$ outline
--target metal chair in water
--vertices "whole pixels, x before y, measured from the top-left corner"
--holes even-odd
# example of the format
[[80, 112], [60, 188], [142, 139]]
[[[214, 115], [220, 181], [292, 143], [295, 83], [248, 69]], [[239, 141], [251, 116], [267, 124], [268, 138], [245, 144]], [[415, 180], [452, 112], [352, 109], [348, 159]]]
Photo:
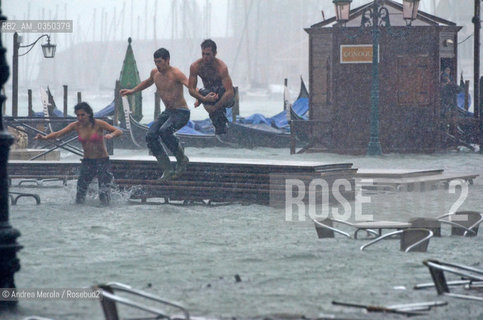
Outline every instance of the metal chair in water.
[[447, 224], [451, 225], [451, 235], [464, 236], [476, 236], [478, 231], [479, 226], [483, 221], [483, 216], [481, 213], [474, 211], [459, 211], [457, 212], [444, 214], [435, 218], [414, 218], [409, 221], [414, 228], [422, 228], [429, 229], [434, 232], [434, 236], [439, 237], [441, 236], [441, 224]]
[[[476, 236], [478, 231], [479, 226], [483, 221], [483, 215], [475, 211], [460, 211], [458, 212], [445, 214], [435, 218], [414, 218], [407, 222], [389, 221], [377, 221], [357, 222], [351, 223], [346, 221], [330, 218], [320, 220], [312, 219], [315, 225], [316, 231], [319, 238], [334, 238], [335, 234], [340, 234], [346, 237], [357, 239], [359, 231], [365, 231], [368, 235], [375, 236], [382, 236], [382, 229], [394, 229], [401, 230], [409, 228], [420, 228], [432, 230], [434, 236], [441, 237], [441, 224], [447, 224], [451, 225], [451, 234], [461, 236]], [[353, 236], [346, 232], [334, 227], [336, 223], [351, 227], [355, 230]]]
[[[130, 320], [139, 319], [147, 320], [150, 319], [177, 319], [190, 320], [189, 311], [180, 305], [160, 298], [156, 296], [143, 291], [134, 289], [127, 285], [120, 283], [112, 282], [105, 284], [100, 284], [93, 287], [94, 290], [100, 290], [100, 300], [106, 320], [120, 320], [117, 305], [117, 303], [131, 307], [135, 309], [140, 310], [152, 315], [151, 317], [145, 317], [129, 318]], [[129, 294], [133, 297], [137, 297], [142, 299], [178, 309], [183, 313], [182, 317], [173, 316], [168, 314], [162, 310], [155, 307], [148, 306], [142, 303], [123, 296], [118, 295], [117, 292], [121, 292]]]
[[12, 206], [17, 204], [18, 199], [24, 197], [30, 197], [35, 199], [37, 205], [39, 205], [41, 201], [40, 198], [41, 197], [37, 194], [31, 193], [17, 192], [9, 191], [9, 197], [11, 201], [11, 204]]
[[[359, 248], [362, 250], [371, 245], [384, 239], [400, 235], [400, 246], [401, 250], [406, 252], [413, 251], [426, 252], [429, 243], [429, 239], [433, 236], [433, 231], [423, 228], [411, 228], [411, 223], [392, 221], [375, 221], [348, 223], [350, 222], [327, 218], [323, 220], [318, 220], [312, 219], [315, 225], [317, 233], [319, 238], [334, 238], [336, 233], [340, 234], [348, 238], [357, 239], [358, 232], [362, 230], [375, 239]], [[353, 237], [348, 233], [334, 227], [334, 223], [339, 223], [351, 227], [355, 229]], [[396, 231], [390, 232], [383, 235], [382, 232], [383, 229], [397, 229]]]
[[382, 240], [396, 235], [400, 235], [400, 250], [406, 252], [414, 251], [419, 252], [426, 252], [428, 247], [430, 238], [433, 236], [433, 232], [431, 230], [420, 228], [408, 228], [410, 229], [399, 230], [387, 233], [361, 246], [360, 249], [362, 251], [366, 248]]
[[[480, 301], [483, 302], [483, 294], [479, 295], [480, 296], [452, 293], [450, 291], [449, 287], [462, 286], [469, 290], [474, 289], [482, 293], [483, 287], [483, 270], [468, 266], [457, 264], [441, 262], [436, 260], [426, 260], [422, 263], [428, 267], [430, 273], [433, 281], [433, 283], [427, 284], [419, 284], [414, 287], [416, 289], [421, 289], [431, 287], [435, 287], [438, 295], [443, 295], [463, 299]], [[463, 280], [447, 281], [444, 272], [454, 274], [463, 278]]]
[[[334, 238], [336, 233], [343, 235], [348, 238], [352, 238], [357, 239], [359, 231], [365, 231], [367, 235], [373, 238], [377, 237], [382, 235], [382, 229], [403, 229], [411, 227], [411, 223], [392, 221], [373, 221], [357, 222], [351, 223], [347, 221], [340, 220], [331, 218], [326, 218], [328, 219], [320, 220], [312, 219], [315, 225], [316, 231], [319, 239], [324, 238]], [[348, 233], [334, 227], [335, 223], [341, 224], [355, 229], [353, 236]]]
[[464, 236], [472, 237], [477, 235], [479, 226], [483, 221], [483, 216], [480, 212], [474, 211], [459, 211], [457, 212], [444, 214], [444, 215], [437, 217], [438, 221], [451, 225], [451, 235]]

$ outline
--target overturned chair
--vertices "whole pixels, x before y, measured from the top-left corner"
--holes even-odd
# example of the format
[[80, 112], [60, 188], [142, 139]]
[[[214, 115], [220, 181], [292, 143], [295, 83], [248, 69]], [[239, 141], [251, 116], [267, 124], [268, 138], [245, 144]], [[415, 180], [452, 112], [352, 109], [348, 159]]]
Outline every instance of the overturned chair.
[[[462, 299], [473, 300], [483, 302], [483, 270], [468, 266], [459, 264], [441, 262], [436, 260], [426, 260], [422, 263], [428, 267], [430, 273], [433, 281], [433, 283], [429, 283], [419, 284], [414, 287], [414, 289], [421, 289], [435, 287], [438, 294]], [[457, 287], [462, 285], [468, 291], [472, 290], [476, 292], [480, 295], [471, 295], [455, 293], [450, 293], [450, 287]], [[447, 281], [445, 276], [445, 272], [459, 276], [461, 280]]]
[[[133, 318], [125, 318], [128, 319], [141, 319], [145, 320], [154, 319], [175, 319], [190, 320], [190, 315], [187, 309], [180, 305], [160, 298], [151, 294], [140, 290], [134, 289], [127, 285], [120, 283], [113, 282], [105, 284], [101, 284], [93, 286], [93, 290], [100, 290], [100, 300], [104, 315], [106, 320], [120, 320], [117, 303], [145, 312], [144, 313], [151, 315]], [[176, 316], [170, 315], [164, 311], [155, 307], [148, 306], [138, 301], [132, 299], [131, 297], [136, 297], [142, 299], [147, 302], [151, 302], [174, 308], [180, 310], [184, 314], [181, 316]], [[117, 293], [122, 293], [127, 294], [122, 296]], [[126, 297], [128, 293], [130, 297]]]

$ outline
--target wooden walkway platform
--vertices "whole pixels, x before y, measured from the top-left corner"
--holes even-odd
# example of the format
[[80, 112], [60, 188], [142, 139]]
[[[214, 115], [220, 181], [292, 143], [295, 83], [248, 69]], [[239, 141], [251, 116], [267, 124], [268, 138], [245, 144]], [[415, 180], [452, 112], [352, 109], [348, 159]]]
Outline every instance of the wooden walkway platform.
[[[442, 185], [447, 187], [450, 181], [459, 179], [472, 183], [478, 174], [449, 174], [440, 169], [431, 170], [359, 169], [353, 168], [352, 163], [326, 163], [318, 162], [214, 158], [191, 158], [185, 173], [177, 179], [162, 183], [156, 180], [162, 175], [162, 171], [152, 156], [139, 156], [134, 159], [111, 159], [112, 170], [116, 183], [121, 190], [129, 191], [132, 199], [140, 199], [142, 203], [153, 198], [160, 198], [164, 201], [201, 201], [254, 203], [266, 205], [283, 206], [288, 196], [295, 200], [299, 191], [304, 193], [303, 201], [308, 202], [310, 183], [317, 182], [319, 190], [325, 187], [328, 194], [329, 203], [334, 200], [332, 185], [337, 180], [350, 184], [350, 188], [339, 187], [337, 192], [348, 201], [355, 199], [355, 184], [365, 179], [372, 179], [372, 186], [362, 186], [366, 189], [404, 191], [421, 191], [433, 189]], [[8, 162], [9, 179], [23, 179], [23, 181], [46, 181], [50, 179], [62, 180], [65, 184], [67, 180], [77, 178], [81, 161], [17, 161]], [[318, 195], [315, 202], [318, 204], [322, 201], [322, 197]]]
[[356, 175], [356, 179], [359, 181], [363, 179], [372, 179], [373, 189], [382, 188], [404, 191], [421, 191], [434, 189], [443, 186], [447, 187], [451, 180], [461, 180], [470, 184], [473, 184], [474, 179], [478, 177], [478, 174], [468, 173], [447, 173], [442, 169], [425, 170], [411, 169], [359, 169]]
[[[266, 205], [277, 203], [285, 204], [286, 184], [286, 179], [297, 179], [303, 183], [308, 195], [308, 185], [315, 179], [323, 179], [327, 184], [328, 190], [332, 190], [332, 183], [337, 179], [345, 179], [350, 182], [351, 187], [349, 191], [341, 190], [341, 194], [348, 200], [354, 199], [355, 174], [358, 170], [353, 168], [351, 163], [330, 164], [317, 162], [212, 158], [191, 158], [185, 173], [177, 179], [162, 183], [156, 180], [161, 176], [162, 172], [153, 157], [141, 156], [136, 159], [111, 159], [112, 171], [115, 178], [115, 182], [121, 189], [130, 191], [132, 199], [140, 199], [144, 202], [151, 198], [162, 198], [166, 200], [232, 202], [254, 203]], [[10, 161], [8, 169], [10, 179], [34, 179], [57, 178], [71, 179], [77, 176], [80, 166], [80, 161], [63, 162], [49, 161]], [[334, 198], [329, 194], [330, 199]]]

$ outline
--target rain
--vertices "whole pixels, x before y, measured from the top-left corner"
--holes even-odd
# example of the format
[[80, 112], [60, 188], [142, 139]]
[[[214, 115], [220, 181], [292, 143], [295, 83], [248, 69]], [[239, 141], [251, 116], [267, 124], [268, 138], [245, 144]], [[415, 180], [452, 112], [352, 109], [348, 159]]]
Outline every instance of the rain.
[[[103, 303], [112, 299], [105, 289], [108, 282], [118, 295], [158, 310], [145, 312], [117, 302], [121, 318], [144, 318], [155, 315], [179, 319], [206, 319], [275, 320], [306, 319], [394, 319], [417, 315], [419, 319], [481, 319], [481, 291], [472, 290], [483, 278], [482, 226], [483, 182], [481, 127], [474, 103], [474, 0], [420, 0], [418, 21], [403, 27], [409, 31], [434, 22], [461, 27], [456, 39], [455, 73], [450, 76], [466, 104], [465, 114], [476, 133], [467, 134], [465, 125], [447, 122], [429, 107], [440, 106], [440, 81], [445, 80], [442, 68], [454, 57], [438, 56], [432, 80], [434, 96], [424, 97], [423, 84], [417, 94], [432, 103], [416, 105], [404, 102], [392, 109], [385, 106], [389, 98], [405, 99], [385, 76], [384, 61], [380, 61], [378, 95], [371, 92], [375, 83], [371, 61], [357, 61], [343, 69], [343, 58], [314, 63], [314, 57], [330, 47], [332, 53], [363, 38], [372, 58], [371, 31], [353, 28], [355, 37], [345, 31], [364, 19], [362, 14], [346, 24], [335, 20], [336, 11], [333, 0], [65, 0], [33, 1], [3, 0], [0, 8], [7, 20], [22, 24], [18, 62], [18, 115], [13, 115], [13, 30], [0, 33], [10, 74], [1, 91], [6, 98], [2, 111], [4, 124], [25, 120], [17, 131], [8, 126], [15, 139], [8, 162], [9, 188], [0, 192], [9, 205], [5, 230], [19, 230], [17, 258], [20, 266], [13, 276], [17, 291], [1, 287], [0, 320], [110, 319]], [[177, 132], [180, 149], [173, 151], [163, 137], [159, 139], [172, 157], [163, 163], [146, 137], [159, 113], [171, 108], [158, 82], [139, 92], [120, 97], [120, 82], [123, 73], [138, 71], [139, 81], [149, 79], [151, 72], [161, 73], [153, 53], [161, 47], [170, 50], [169, 64], [188, 77], [193, 63], [202, 57], [202, 41], [209, 38], [217, 43], [216, 57], [225, 63], [234, 86], [234, 102], [226, 116], [228, 133], [215, 134], [214, 121], [189, 88], [179, 85], [190, 116], [188, 124]], [[102, 141], [95, 160], [104, 159], [114, 177], [107, 204], [99, 172], [79, 202], [79, 180], [90, 150], [86, 146]], [[99, 138], [73, 130], [61, 138], [51, 135], [75, 121], [80, 122], [77, 106], [82, 99], [108, 124]], [[438, 261], [449, 264], [445, 272], [448, 281], [464, 279], [464, 286], [449, 287], [451, 293], [464, 294], [468, 301], [436, 290], [430, 268], [437, 268]], [[28, 32], [30, 22], [57, 22], [58, 32]], [[133, 289], [170, 301], [169, 305], [124, 294]], [[342, 31], [326, 44], [311, 33], [321, 29]], [[41, 48], [48, 40], [57, 47], [54, 58], [45, 58]], [[403, 14], [387, 4], [396, 33]], [[53, 98], [60, 119], [39, 122], [51, 110]], [[424, 78], [403, 78], [399, 83], [424, 84]], [[16, 306], [3, 309], [3, 303], [18, 293]], [[351, 10], [373, 2], [369, 0], [352, 0]], [[382, 147], [380, 154], [370, 150], [375, 137]], [[428, 237], [411, 244], [412, 232]], [[125, 65], [131, 48], [136, 64]], [[261, 128], [265, 131], [235, 131], [243, 127]], [[30, 104], [36, 117], [28, 117]], [[364, 80], [356, 85], [349, 77]], [[51, 138], [51, 145], [37, 135]], [[164, 175], [168, 168], [174, 168], [172, 175]], [[208, 138], [190, 136], [193, 131]], [[402, 5], [403, 0], [384, 0]], [[136, 93], [143, 104], [133, 101]], [[431, 51], [428, 60], [440, 53]], [[388, 43], [398, 43], [397, 35]], [[419, 51], [411, 47], [403, 53]], [[99, 291], [107, 294], [99, 300]]]

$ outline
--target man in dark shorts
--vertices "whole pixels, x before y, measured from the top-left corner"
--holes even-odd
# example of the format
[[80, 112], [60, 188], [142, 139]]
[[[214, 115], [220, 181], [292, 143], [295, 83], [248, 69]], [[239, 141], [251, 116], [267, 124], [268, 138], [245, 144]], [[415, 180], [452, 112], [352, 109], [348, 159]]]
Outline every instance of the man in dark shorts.
[[[158, 117], [148, 130], [146, 137], [148, 147], [156, 158], [163, 170], [163, 174], [159, 181], [166, 181], [178, 177], [184, 172], [189, 161], [188, 157], [184, 154], [184, 150], [178, 139], [174, 134], [178, 130], [185, 126], [189, 120], [190, 112], [183, 95], [183, 85], [188, 87], [188, 80], [184, 74], [177, 68], [170, 66], [170, 56], [168, 50], [161, 48], [154, 53], [154, 60], [156, 67], [152, 70], [149, 78], [143, 81], [133, 89], [123, 89], [120, 91], [121, 95], [128, 95], [146, 89], [154, 83], [157, 87], [157, 91], [166, 108]], [[164, 145], [173, 153], [177, 160], [176, 168], [174, 171], [167, 154], [160, 142], [159, 139], [160, 136]]]
[[[190, 67], [190, 72], [188, 86], [190, 95], [197, 99], [201, 103], [203, 103], [215, 128], [215, 134], [222, 134], [226, 133], [226, 126], [228, 121], [226, 117], [226, 108], [233, 104], [234, 92], [232, 81], [228, 72], [228, 68], [224, 62], [216, 57], [217, 51], [216, 43], [212, 39], [208, 39], [201, 42], [202, 57], [194, 62]], [[201, 78], [204, 88], [197, 90], [197, 76]]]

